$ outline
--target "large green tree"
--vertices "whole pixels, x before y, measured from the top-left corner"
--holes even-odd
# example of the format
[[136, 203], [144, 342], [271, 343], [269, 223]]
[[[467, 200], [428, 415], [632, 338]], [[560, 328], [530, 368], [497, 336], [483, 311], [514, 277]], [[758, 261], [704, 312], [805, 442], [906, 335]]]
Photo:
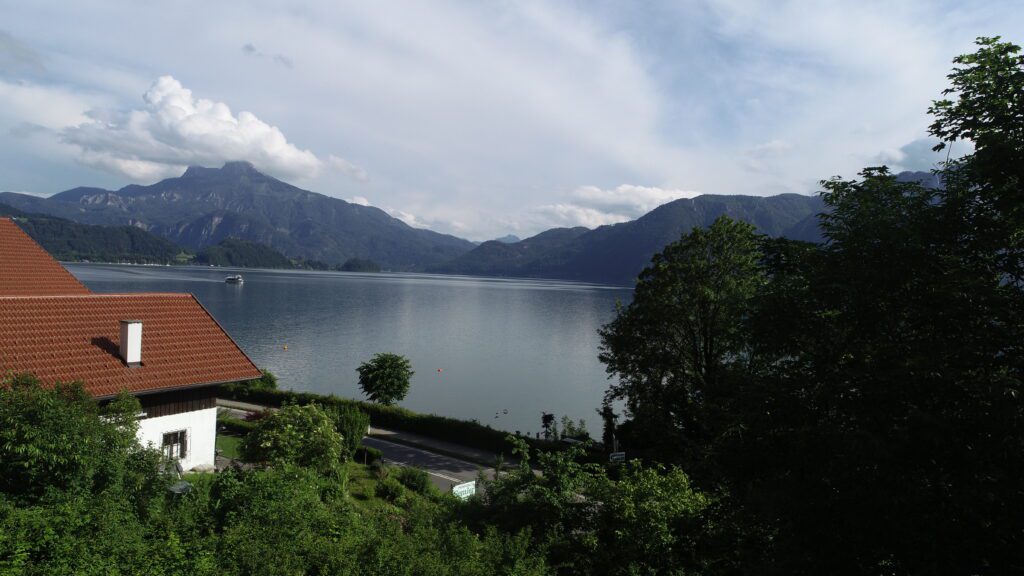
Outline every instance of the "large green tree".
[[[702, 371], [694, 334], [715, 334], [697, 330], [703, 288], [714, 274], [656, 263], [640, 280], [636, 301], [606, 330], [604, 359], [622, 380], [609, 394], [625, 398], [634, 418], [649, 428], [648, 438], [685, 439], [674, 449], [705, 481], [716, 477], [730, 492], [731, 519], [745, 521], [747, 534], [759, 534], [764, 556], [754, 565], [760, 573], [858, 574], [1013, 573], [1024, 571], [1024, 458], [1024, 188], [1024, 61], [1017, 46], [983, 37], [976, 53], [957, 58], [946, 98], [934, 103], [932, 133], [946, 144], [969, 139], [974, 151], [940, 166], [938, 188], [900, 180], [883, 167], [865, 169], [858, 178], [823, 181], [826, 212], [820, 220], [826, 241], [818, 247], [781, 240], [765, 241], [753, 256], [766, 275], [730, 301], [732, 338], [712, 372]], [[726, 260], [707, 258], [709, 268], [724, 274]], [[651, 291], [647, 286], [678, 286], [690, 289]], [[648, 452], [649, 457], [675, 459], [672, 455]], [[694, 447], [692, 432], [704, 440]]]
[[749, 346], [745, 321], [755, 294], [765, 280], [760, 264], [759, 237], [751, 225], [720, 216], [708, 229], [696, 228], [654, 256], [650, 265], [640, 274], [631, 304], [619, 310], [618, 316], [601, 330], [601, 359], [609, 373], [619, 378], [606, 393], [607, 403], [624, 399], [631, 419], [623, 425], [624, 441], [630, 450], [659, 455], [661, 459], [694, 462], [708, 437], [714, 433], [710, 411], [733, 377], [734, 373], [749, 361]]
[[392, 353], [377, 353], [370, 360], [361, 364], [357, 369], [360, 387], [371, 401], [386, 405], [392, 405], [404, 399], [410, 387], [410, 379], [414, 374], [409, 360], [403, 356]]
[[762, 356], [734, 402], [743, 433], [717, 448], [735, 494], [775, 531], [771, 556], [777, 572], [862, 573], [1009, 573], [1024, 569], [1019, 519], [1024, 513], [1021, 453], [1024, 449], [1024, 288], [1020, 281], [1021, 200], [1020, 161], [1007, 165], [1021, 149], [1024, 88], [1018, 47], [981, 38], [978, 53], [958, 58], [948, 95], [959, 97], [935, 103], [932, 134], [944, 139], [970, 138], [976, 151], [940, 167], [940, 188], [901, 181], [883, 168], [868, 168], [855, 180], [834, 179], [823, 183], [828, 212], [821, 220], [827, 242], [817, 250], [781, 242], [768, 254], [770, 279], [754, 312], [752, 341]]

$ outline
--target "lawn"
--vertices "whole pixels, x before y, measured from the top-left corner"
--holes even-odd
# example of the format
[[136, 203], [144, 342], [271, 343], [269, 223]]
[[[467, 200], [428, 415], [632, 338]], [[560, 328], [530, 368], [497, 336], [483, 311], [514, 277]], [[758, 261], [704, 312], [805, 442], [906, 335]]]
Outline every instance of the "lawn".
[[241, 438], [236, 436], [223, 435], [219, 435], [216, 437], [215, 448], [224, 456], [233, 459], [240, 459], [240, 450]]

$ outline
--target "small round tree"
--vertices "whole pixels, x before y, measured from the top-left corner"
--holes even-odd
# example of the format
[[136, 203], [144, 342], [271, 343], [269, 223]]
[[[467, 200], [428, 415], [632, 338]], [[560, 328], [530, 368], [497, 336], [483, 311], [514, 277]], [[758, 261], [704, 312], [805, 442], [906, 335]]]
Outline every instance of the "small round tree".
[[391, 353], [378, 353], [370, 360], [361, 364], [357, 369], [359, 376], [359, 384], [362, 390], [371, 401], [385, 405], [391, 405], [403, 399], [409, 391], [410, 379], [413, 374], [410, 361], [403, 356]]
[[334, 421], [326, 411], [316, 404], [304, 405], [287, 405], [259, 420], [257, 427], [247, 435], [242, 445], [242, 453], [247, 460], [273, 464], [291, 464], [313, 469], [322, 473], [336, 471], [343, 452], [343, 439], [336, 431]]

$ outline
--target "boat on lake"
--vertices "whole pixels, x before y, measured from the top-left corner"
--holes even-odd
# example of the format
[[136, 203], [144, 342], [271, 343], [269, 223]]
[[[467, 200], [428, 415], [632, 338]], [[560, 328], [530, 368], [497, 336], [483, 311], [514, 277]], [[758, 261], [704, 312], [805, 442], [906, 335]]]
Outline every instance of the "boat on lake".
[[229, 284], [242, 284], [244, 281], [242, 275], [233, 275], [225, 277], [225, 282]]

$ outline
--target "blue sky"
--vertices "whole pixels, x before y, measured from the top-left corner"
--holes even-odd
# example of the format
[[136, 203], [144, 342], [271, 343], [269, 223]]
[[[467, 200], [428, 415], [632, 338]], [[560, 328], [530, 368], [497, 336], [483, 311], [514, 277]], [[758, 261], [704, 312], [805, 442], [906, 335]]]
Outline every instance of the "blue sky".
[[382, 208], [412, 224], [479, 240], [513, 233], [523, 237], [553, 226], [598, 225], [631, 219], [669, 200], [703, 193], [768, 195], [786, 192], [814, 193], [819, 180], [835, 175], [852, 176], [863, 166], [886, 163], [897, 169], [926, 169], [935, 161], [927, 141], [927, 106], [942, 93], [952, 57], [971, 50], [974, 37], [989, 34], [1024, 43], [1024, 13], [1018, 2], [863, 1], [509, 2], [150, 2], [50, 2], [0, 3], [0, 189], [46, 195], [79, 185], [115, 187], [178, 175], [188, 164], [217, 165], [232, 159], [249, 160], [266, 172], [315, 191]]

